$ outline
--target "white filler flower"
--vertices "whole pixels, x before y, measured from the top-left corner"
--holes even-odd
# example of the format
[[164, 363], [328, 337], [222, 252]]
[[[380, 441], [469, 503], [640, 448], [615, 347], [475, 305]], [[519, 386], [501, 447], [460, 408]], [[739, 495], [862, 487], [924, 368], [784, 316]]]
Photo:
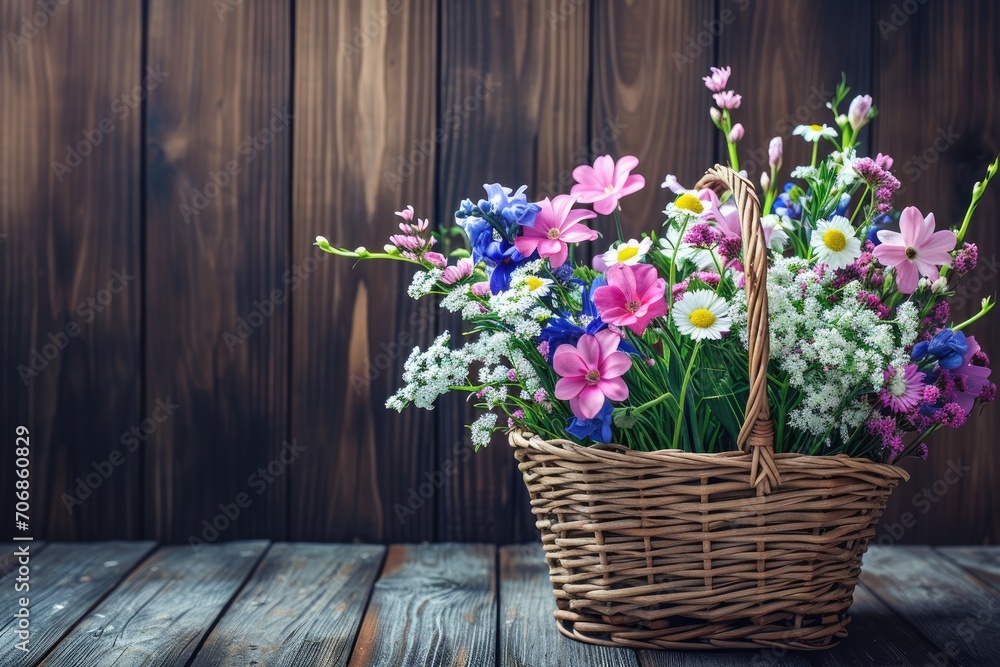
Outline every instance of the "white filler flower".
[[672, 318], [679, 331], [695, 340], [711, 339], [716, 340], [721, 339], [723, 333], [728, 332], [731, 322], [728, 303], [722, 298], [710, 290], [697, 290], [686, 293], [681, 300], [672, 306]]
[[830, 222], [819, 220], [811, 238], [811, 245], [818, 260], [826, 264], [833, 270], [843, 269], [859, 258], [862, 253], [861, 242], [855, 235], [855, 231], [849, 221], [841, 216], [834, 216]]

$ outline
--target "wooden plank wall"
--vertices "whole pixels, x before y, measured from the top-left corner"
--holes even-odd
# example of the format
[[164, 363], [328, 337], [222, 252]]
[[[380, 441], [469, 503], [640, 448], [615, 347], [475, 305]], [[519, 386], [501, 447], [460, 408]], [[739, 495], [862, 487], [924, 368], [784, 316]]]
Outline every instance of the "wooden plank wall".
[[[881, 112], [864, 145], [893, 155], [909, 201], [951, 223], [962, 216], [971, 185], [1000, 149], [1000, 12], [994, 2], [851, 0], [838, 3], [566, 0], [461, 2], [457, 0], [303, 0], [68, 3], [42, 15], [32, 0], [1, 0], [0, 88], [0, 264], [4, 328], [0, 332], [0, 434], [28, 424], [33, 441], [33, 534], [50, 539], [149, 538], [169, 542], [255, 538], [389, 542], [431, 540], [510, 542], [534, 539], [534, 527], [509, 449], [500, 438], [475, 458], [464, 447], [463, 401], [445, 400], [435, 412], [386, 413], [381, 405], [396, 386], [409, 348], [458, 323], [402, 295], [410, 273], [402, 268], [328, 261], [310, 246], [317, 233], [343, 245], [379, 247], [394, 225], [392, 212], [408, 204], [441, 227], [462, 197], [480, 197], [482, 183], [527, 184], [539, 197], [569, 190], [571, 167], [606, 152], [638, 155], [648, 188], [625, 202], [625, 226], [634, 233], [658, 224], [665, 199], [659, 184], [668, 172], [690, 185], [720, 152], [700, 78], [712, 63], [734, 66], [733, 84], [743, 95], [744, 163], [761, 167], [770, 136], [785, 136], [787, 164], [806, 155], [790, 133], [795, 124], [824, 118], [824, 105], [842, 71], [857, 92], [871, 92]], [[915, 479], [897, 492], [886, 514], [884, 542], [994, 544], [1000, 537], [1000, 516], [991, 510], [1000, 459], [994, 451], [995, 412], [989, 411], [966, 430], [934, 438], [931, 461], [907, 463]], [[999, 194], [984, 199], [974, 233], [983, 259], [961, 313], [997, 288]], [[979, 328], [984, 348], [1000, 345], [997, 328]], [[0, 457], [5, 489], [12, 489], [12, 458]], [[959, 481], [944, 473], [962, 465]]]

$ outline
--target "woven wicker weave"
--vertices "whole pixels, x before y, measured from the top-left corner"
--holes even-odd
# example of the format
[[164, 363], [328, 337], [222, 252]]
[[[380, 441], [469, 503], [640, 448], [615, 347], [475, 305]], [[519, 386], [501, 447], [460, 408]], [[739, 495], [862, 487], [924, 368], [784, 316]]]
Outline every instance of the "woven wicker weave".
[[864, 553], [892, 489], [908, 476], [901, 468], [843, 456], [821, 457], [775, 453], [766, 389], [766, 369], [769, 356], [766, 288], [766, 250], [759, 218], [759, 204], [750, 182], [726, 167], [716, 166], [700, 184], [730, 189], [741, 215], [748, 308], [750, 389], [744, 425], [738, 440], [740, 452], [703, 455], [672, 450], [634, 452], [615, 446], [585, 448], [566, 440], [545, 440], [526, 432], [512, 431], [509, 436], [537, 518], [557, 603], [556, 620], [563, 635], [594, 644], [670, 649], [753, 648], [775, 644], [811, 650], [832, 647], [845, 635], [849, 609]]

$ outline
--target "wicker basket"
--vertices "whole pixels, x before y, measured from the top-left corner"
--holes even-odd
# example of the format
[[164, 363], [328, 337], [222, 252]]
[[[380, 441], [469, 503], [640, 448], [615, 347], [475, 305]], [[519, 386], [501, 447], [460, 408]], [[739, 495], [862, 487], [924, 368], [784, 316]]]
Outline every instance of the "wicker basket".
[[909, 475], [899, 467], [843, 456], [822, 457], [775, 453], [765, 382], [769, 355], [766, 288], [766, 251], [759, 219], [759, 204], [750, 183], [727, 167], [715, 166], [702, 185], [732, 190], [741, 215], [748, 310], [750, 389], [744, 425], [738, 441], [741, 452], [698, 454], [669, 450], [636, 453], [617, 446], [583, 447], [565, 440], [547, 440], [516, 430], [509, 435], [541, 534], [557, 603], [556, 620], [561, 633], [587, 643], [615, 646], [679, 649], [748, 648], [777, 645], [805, 649], [830, 648], [846, 635], [850, 607], [862, 559], [892, 489]]

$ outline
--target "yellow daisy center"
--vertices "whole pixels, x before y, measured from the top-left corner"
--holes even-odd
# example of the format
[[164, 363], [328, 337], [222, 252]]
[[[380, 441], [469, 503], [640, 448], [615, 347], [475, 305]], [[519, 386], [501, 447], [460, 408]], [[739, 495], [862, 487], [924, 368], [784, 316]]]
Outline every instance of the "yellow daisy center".
[[530, 291], [534, 292], [538, 289], [544, 286], [544, 281], [540, 278], [535, 276], [531, 276], [527, 279], [526, 283]]
[[844, 233], [836, 229], [829, 229], [823, 233], [822, 240], [825, 246], [829, 249], [835, 252], [843, 251], [847, 245], [847, 239]]
[[699, 215], [704, 211], [703, 203], [695, 196], [689, 193], [684, 193], [677, 198], [675, 202], [675, 206], [680, 209], [689, 211]]
[[824, 129], [823, 128], [822, 126], [817, 124], [813, 124], [809, 126], [811, 130], [818, 132]]
[[690, 314], [689, 319], [692, 325], [701, 329], [706, 329], [711, 327], [716, 322], [716, 318], [712, 312], [705, 308], [698, 308]]
[[638, 254], [639, 250], [637, 247], [625, 246], [626, 247], [619, 248], [617, 252], [617, 260], [620, 262], [624, 262], [634, 257]]

